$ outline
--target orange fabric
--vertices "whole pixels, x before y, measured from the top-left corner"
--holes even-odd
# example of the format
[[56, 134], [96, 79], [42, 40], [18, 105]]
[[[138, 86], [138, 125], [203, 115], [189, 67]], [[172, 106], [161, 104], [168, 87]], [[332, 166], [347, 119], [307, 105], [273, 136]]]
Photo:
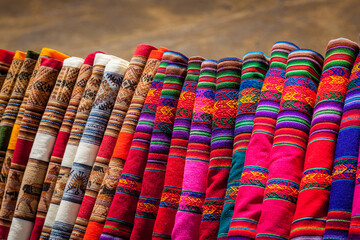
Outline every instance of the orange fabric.
[[115, 148], [113, 153], [113, 157], [121, 158], [122, 159], [126, 159], [132, 142], [133, 136], [133, 134], [125, 132], [120, 132], [119, 136], [118, 136]]
[[48, 48], [43, 48], [40, 54], [40, 55], [45, 56], [56, 59], [57, 60], [62, 61], [70, 57], [62, 53], [52, 49]]
[[14, 54], [14, 58], [24, 61], [27, 54], [27, 53], [20, 51], [16, 51], [15, 56]]

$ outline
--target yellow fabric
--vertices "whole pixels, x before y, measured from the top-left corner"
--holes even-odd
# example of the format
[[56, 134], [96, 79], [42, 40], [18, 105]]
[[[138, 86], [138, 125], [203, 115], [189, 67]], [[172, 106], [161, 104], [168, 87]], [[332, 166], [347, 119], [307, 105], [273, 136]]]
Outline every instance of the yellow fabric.
[[8, 147], [8, 149], [13, 150], [15, 149], [16, 144], [20, 128], [20, 125], [18, 124], [14, 124], [10, 139]]
[[25, 57], [26, 57], [27, 53], [20, 51], [16, 51], [15, 55], [14, 56], [14, 60], [15, 58], [23, 61], [24, 61]]
[[40, 55], [50, 57], [48, 58], [53, 58], [57, 60], [62, 61], [70, 57], [62, 53], [52, 49], [48, 48], [43, 48], [40, 54]]

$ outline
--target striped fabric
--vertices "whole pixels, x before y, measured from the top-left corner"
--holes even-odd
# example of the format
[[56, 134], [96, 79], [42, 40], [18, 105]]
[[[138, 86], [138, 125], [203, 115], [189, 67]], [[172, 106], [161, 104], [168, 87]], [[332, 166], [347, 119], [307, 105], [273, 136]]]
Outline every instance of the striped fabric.
[[[1, 238], [6, 239], [9, 231], [9, 226], [12, 220], [17, 203], [19, 191], [26, 192], [30, 195], [37, 190], [23, 186], [22, 190], [20, 187], [24, 174], [25, 168], [27, 164], [32, 146], [44, 111], [52, 90], [55, 84], [57, 77], [62, 66], [62, 62], [54, 59], [42, 59], [40, 68], [36, 76], [26, 105], [26, 109], [23, 117], [12, 160], [7, 181], [4, 192], [5, 192], [0, 213], [0, 228]], [[36, 211], [31, 204], [31, 201], [23, 201], [23, 198], [19, 198], [19, 204], [25, 204], [32, 211]], [[13, 230], [22, 226], [12, 224]], [[10, 236], [9, 239], [17, 239]]]
[[[108, 148], [107, 141], [102, 142], [103, 149], [100, 150], [93, 168], [94, 173], [93, 177], [98, 176], [99, 177], [92, 179], [97, 182], [91, 187], [88, 198], [93, 200], [87, 202], [89, 211], [85, 217], [90, 220], [84, 239], [98, 239], [100, 236], [115, 192], [118, 181], [120, 177], [121, 173], [116, 174], [116, 171], [121, 170], [112, 164], [110, 166], [111, 168], [108, 172], [96, 170], [94, 166], [99, 166], [101, 170], [106, 167], [110, 160], [112, 153], [105, 150]], [[130, 104], [118, 137], [115, 146], [116, 151], [121, 153], [123, 156], [127, 156], [139, 116], [147, 94], [159, 65], [163, 54], [163, 50], [152, 50], [150, 54], [139, 81]], [[104, 178], [106, 175], [106, 184], [102, 185]], [[112, 160], [112, 163], [118, 164], [117, 161]], [[101, 188], [100, 194], [96, 194], [100, 191]], [[134, 66], [134, 68], [139, 66]], [[90, 195], [91, 192], [93, 196]]]
[[94, 58], [91, 76], [88, 80], [77, 110], [71, 130], [68, 142], [65, 149], [58, 176], [48, 210], [45, 220], [41, 235], [41, 238], [48, 239], [50, 235], [58, 210], [61, 199], [62, 199], [65, 187], [68, 180], [75, 156], [81, 138], [87, 121], [101, 82], [104, 72], [105, 66], [110, 60], [113, 57], [102, 53], [97, 53]]
[[192, 239], [196, 240], [199, 239], [199, 232], [203, 203], [205, 198], [206, 178], [210, 157], [211, 128], [212, 124], [213, 110], [215, 99], [216, 81], [217, 61], [213, 60], [204, 60], [201, 65], [201, 69], [196, 92], [189, 139], [185, 161], [184, 172], [182, 187], [178, 210], [176, 214], [174, 226], [172, 233], [172, 239], [182, 239], [187, 240]]
[[[75, 155], [69, 178], [66, 184], [63, 195], [50, 237], [50, 239], [68, 239], [73, 229], [82, 201], [92, 166], [94, 162], [113, 107], [116, 99], [117, 94], [122, 83], [125, 71], [128, 65], [128, 61], [118, 58], [113, 57], [106, 65], [101, 83], [92, 107]], [[79, 225], [76, 231], [81, 231], [83, 226]]]
[[[53, 58], [62, 61], [66, 58], [68, 58], [68, 56], [49, 48], [43, 48], [39, 56], [32, 73], [30, 78], [27, 85], [25, 92], [19, 92], [19, 96], [22, 96], [22, 101], [20, 106], [16, 105], [18, 109], [13, 109], [18, 112], [16, 119], [11, 132], [8, 147], [4, 159], [4, 163], [0, 175], [1, 175], [0, 182], [0, 201], [2, 201], [3, 196], [8, 174], [9, 172], [11, 161], [12, 160], [16, 143], [19, 132], [22, 119], [24, 115], [26, 104], [32, 88], [32, 86], [41, 63], [42, 59], [47, 58]], [[18, 91], [24, 91], [23, 89]]]
[[[6, 105], [4, 109], [2, 104], [0, 107], [3, 114], [1, 119], [0, 128], [0, 160], [1, 166], [3, 165], [6, 151], [8, 146], [11, 133], [22, 99], [32, 72], [35, 66], [39, 54], [32, 51], [28, 51], [23, 61], [21, 61], [23, 54], [19, 54], [21, 59], [14, 59], [21, 67], [18, 73], [12, 74], [12, 76], [7, 79], [8, 84], [4, 83], [9, 87], [2, 87], [1, 96], [2, 100], [1, 102]], [[9, 167], [9, 163], [6, 161], [6, 167]], [[0, 175], [0, 178], [4, 177]], [[2, 199], [2, 192], [1, 197]]]
[[47, 213], [52, 195], [53, 194], [62, 159], [70, 133], [76, 114], [81, 98], [85, 89], [86, 84], [91, 75], [93, 62], [96, 52], [87, 56], [79, 71], [66, 112], [65, 112], [63, 121], [58, 133], [49, 163], [49, 165], [44, 181], [36, 215], [34, 226], [31, 236], [30, 240], [35, 240], [39, 239], [44, 223], [45, 218]]
[[231, 222], [228, 234], [228, 239], [255, 239], [257, 225], [261, 212], [261, 205], [263, 201], [263, 196], [268, 173], [269, 157], [272, 146], [275, 129], [276, 121], [280, 105], [280, 101], [283, 89], [283, 85], [285, 78], [285, 72], [288, 55], [292, 50], [297, 49], [297, 46], [288, 42], [276, 42], [272, 48], [271, 55], [270, 65], [264, 81], [255, 115], [252, 135], [246, 151], [244, 166], [235, 203], [234, 212]]
[[241, 77], [242, 60], [235, 58], [225, 58], [220, 60], [217, 66], [217, 70], [216, 91], [212, 126], [211, 147], [209, 167], [206, 180], [206, 185], [205, 200], [203, 206], [203, 210], [200, 228], [200, 239], [216, 239], [219, 228], [221, 214], [223, 207], [226, 190], [226, 186], [231, 165], [234, 139], [234, 130], [237, 107], [237, 102], [239, 95], [239, 90]]
[[[112, 59], [106, 66], [103, 79], [97, 96], [92, 109], [81, 141], [79, 146], [78, 153], [81, 152], [82, 156], [86, 156], [86, 158], [81, 159], [81, 163], [90, 166], [94, 165], [94, 162], [104, 134], [106, 127], [108, 121], [115, 103], [116, 97], [123, 82], [125, 72], [129, 64], [130, 63], [122, 59]], [[87, 226], [87, 219], [83, 220], [82, 216], [85, 214], [86, 216], [90, 214], [91, 210], [79, 208], [79, 213], [71, 234], [71, 239], [83, 239], [84, 234]], [[81, 190], [84, 197], [86, 192], [86, 186], [91, 187], [93, 185], [97, 185], [96, 179], [88, 179], [88, 183], [85, 184]], [[81, 176], [89, 178], [91, 174], [87, 175], [84, 174]], [[85, 140], [86, 145], [82, 144], [83, 140]], [[75, 157], [75, 163], [78, 159]], [[80, 197], [77, 196], [78, 202]], [[68, 209], [73, 212], [72, 208]], [[92, 168], [95, 169], [96, 165]]]
[[[351, 219], [352, 209], [353, 203], [354, 207], [359, 203], [354, 203], [353, 202], [354, 190], [356, 183], [356, 173], [359, 151], [360, 129], [360, 103], [359, 99], [360, 93], [360, 87], [359, 56], [358, 56], [353, 67], [348, 85], [343, 112], [338, 135], [333, 164], [331, 188], [330, 195], [328, 212], [326, 222], [324, 235], [323, 239], [358, 239], [358, 236], [354, 235], [349, 235], [349, 230]], [[357, 212], [355, 211], [353, 216], [352, 229], [359, 228], [356, 222], [356, 218]]]
[[246, 150], [249, 143], [253, 127], [256, 108], [265, 76], [269, 66], [269, 59], [261, 52], [250, 52], [244, 55], [241, 76], [241, 83], [239, 91], [239, 95], [234, 132], [234, 144], [231, 167], [227, 185], [223, 211], [221, 215], [220, 224], [218, 235], [218, 239], [227, 239], [228, 232], [232, 216], [233, 216], [235, 201], [238, 190], [245, 159]]
[[261, 215], [258, 226], [256, 239], [289, 239], [291, 224], [295, 211], [296, 203], [303, 167], [311, 120], [312, 113], [316, 97], [317, 86], [320, 78], [323, 61], [323, 57], [319, 54], [310, 50], [304, 49], [291, 51], [288, 58], [283, 93], [280, 104], [280, 108], [276, 125], [273, 146], [270, 154], [269, 175], [264, 194], [264, 200]]
[[[85, 231], [91, 214], [93, 210], [94, 204], [102, 183], [105, 172], [115, 145], [111, 140], [116, 139], [118, 132], [117, 130], [120, 130], [125, 115], [130, 102], [140, 78], [150, 52], [155, 47], [148, 45], [138, 45], [128, 67], [126, 71], [122, 85], [117, 95], [115, 105], [112, 111], [108, 125], [106, 128], [104, 136], [97, 154], [95, 162], [92, 168], [89, 180], [82, 204], [78, 215], [72, 236], [72, 238], [81, 239], [84, 237]], [[100, 211], [105, 221], [107, 212]], [[101, 230], [99, 230], [98, 236], [101, 234]]]
[[[360, 168], [359, 157], [358, 159], [357, 166], [357, 170], [355, 183], [355, 187], [353, 201], [352, 212], [350, 226], [349, 232], [348, 239], [359, 239], [360, 237], [360, 206], [359, 202], [360, 194]], [[360, 76], [360, 55], [358, 55], [353, 68], [352, 71], [352, 76], [351, 76], [349, 84], [353, 84], [355, 80], [359, 81], [358, 76]]]
[[51, 153], [69, 101], [80, 67], [84, 60], [76, 57], [71, 57], [64, 60], [63, 65], [53, 89], [43, 115], [30, 153], [28, 162], [24, 173], [12, 224], [10, 229], [9, 238], [18, 239], [29, 239], [33, 228], [37, 209], [43, 183], [47, 169]]
[[0, 49], [0, 88], [1, 88], [4, 81], [7, 75], [9, 69], [14, 57], [15, 53], [2, 49]]
[[165, 173], [170, 146], [171, 138], [178, 100], [186, 74], [188, 59], [183, 55], [179, 53], [170, 51], [166, 51], [163, 55], [169, 55], [170, 62], [168, 64], [166, 70], [164, 84], [159, 100], [155, 118], [153, 133], [151, 139], [148, 157], [144, 173], [142, 187], [137, 206], [134, 222], [134, 227], [130, 239], [151, 239], [153, 229], [160, 201], [162, 191], [164, 183]]
[[[2, 116], [9, 100], [11, 94], [20, 71], [26, 56], [26, 52], [16, 51], [8, 72], [1, 88], [0, 93], [0, 120]], [[1, 167], [2, 163], [0, 163]]]
[[110, 239], [117, 236], [128, 239], [131, 233], [133, 224], [136, 207], [141, 188], [143, 174], [148, 154], [150, 142], [152, 134], [158, 101], [162, 90], [166, 67], [170, 59], [166, 59], [171, 55], [164, 55], [153, 80], [143, 106], [128, 155], [126, 162], [117, 187], [116, 192], [111, 205], [109, 211], [102, 234], [100, 239]]
[[322, 238], [324, 233], [327, 213], [331, 182], [331, 174], [336, 144], [346, 92], [352, 67], [359, 49], [357, 44], [347, 39], [336, 39], [329, 42], [327, 48], [322, 75], [317, 94], [309, 137], [309, 142], [307, 148], [297, 204], [290, 235], [290, 239], [309, 239]]
[[202, 61], [206, 59], [202, 57], [190, 57], [188, 63], [187, 73], [177, 106], [172, 135], [166, 172], [162, 194], [157, 217], [155, 223], [152, 235], [152, 239], [171, 239], [171, 235], [174, 224], [176, 214], [179, 204], [184, 170], [185, 160], [189, 137], [196, 90]]

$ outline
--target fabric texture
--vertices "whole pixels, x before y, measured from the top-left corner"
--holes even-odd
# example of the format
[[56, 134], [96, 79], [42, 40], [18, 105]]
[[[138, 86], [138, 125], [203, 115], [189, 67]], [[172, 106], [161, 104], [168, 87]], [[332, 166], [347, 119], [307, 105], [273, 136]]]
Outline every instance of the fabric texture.
[[162, 191], [164, 183], [165, 173], [170, 146], [171, 136], [173, 128], [178, 101], [186, 74], [188, 59], [187, 57], [179, 53], [171, 51], [166, 51], [163, 55], [170, 55], [170, 61], [167, 66], [165, 75], [164, 84], [157, 108], [155, 119], [153, 132], [150, 144], [148, 157], [144, 173], [142, 187], [137, 206], [134, 222], [134, 227], [130, 239], [151, 239], [153, 229], [160, 201]]
[[288, 58], [286, 70], [286, 79], [284, 82], [283, 94], [281, 99], [279, 112], [276, 125], [273, 144], [270, 155], [269, 174], [264, 193], [264, 198], [261, 215], [257, 229], [257, 234], [256, 239], [289, 239], [291, 224], [295, 211], [297, 197], [303, 169], [304, 161], [311, 121], [312, 113], [316, 98], [317, 87], [319, 82], [323, 63], [323, 57], [319, 54], [313, 51], [305, 49], [291, 51]]
[[305, 159], [303, 173], [300, 185], [296, 209], [292, 225], [290, 239], [320, 239], [324, 235], [331, 183], [331, 177], [332, 167], [335, 151], [337, 136], [339, 130], [346, 92], [353, 64], [359, 51], [358, 45], [350, 40], [344, 39], [336, 39], [330, 41], [327, 47], [323, 69], [316, 99]]
[[176, 213], [179, 205], [184, 169], [186, 155], [189, 137], [196, 90], [202, 62], [205, 58], [201, 57], [190, 57], [188, 62], [187, 73], [182, 89], [177, 106], [168, 159], [163, 189], [158, 212], [155, 223], [152, 235], [152, 239], [171, 239], [171, 235], [174, 224]]
[[[125, 117], [120, 131], [115, 144], [110, 146], [109, 145], [107, 140], [103, 140], [101, 152], [98, 153], [97, 160], [98, 166], [104, 168], [111, 162], [107, 171], [102, 171], [101, 176], [97, 172], [96, 187], [92, 187], [95, 196], [89, 206], [88, 217], [90, 221], [84, 238], [89, 239], [100, 238], [101, 233], [113, 198], [115, 194], [117, 184], [120, 177], [122, 168], [123, 164], [115, 159], [111, 158], [113, 148], [123, 156], [127, 156], [133, 136], [145, 98], [153, 80], [155, 74], [158, 68], [163, 52], [162, 50], [152, 50], [147, 61], [139, 80], [135, 80], [139, 82], [137, 86]], [[141, 68], [143, 65], [133, 64], [133, 69]], [[134, 64], [138, 58], [139, 53], [134, 54]], [[112, 139], [113, 139], [114, 135], [109, 135], [107, 139]], [[147, 51], [142, 55], [147, 58]], [[92, 170], [95, 170], [95, 164]], [[147, 49], [151, 49], [150, 45]]]
[[[91, 214], [93, 209], [96, 198], [101, 187], [101, 184], [115, 144], [108, 141], [114, 138], [112, 136], [108, 136], [107, 133], [110, 129], [121, 127], [122, 122], [128, 108], [135, 89], [144, 68], [148, 55], [153, 47], [149, 45], [139, 45], [136, 50], [130, 62], [125, 74], [120, 90], [118, 91], [114, 108], [111, 113], [109, 124], [106, 128], [104, 136], [90, 174], [89, 180], [84, 197], [76, 222], [72, 236], [72, 238], [81, 239], [83, 238]], [[103, 214], [104, 222], [107, 213], [100, 212]], [[115, 132], [116, 136], [119, 132]], [[100, 235], [101, 231], [97, 234]], [[105, 158], [101, 157], [105, 156]]]
[[234, 130], [237, 107], [241, 77], [242, 60], [235, 58], [225, 58], [218, 61], [215, 100], [213, 116], [211, 140], [211, 147], [209, 167], [206, 179], [206, 185], [205, 200], [203, 206], [203, 210], [200, 228], [200, 239], [216, 239], [219, 228], [221, 214], [223, 207], [228, 177], [231, 166], [234, 137]]
[[231, 167], [228, 180], [224, 202], [224, 206], [221, 215], [219, 230], [218, 235], [218, 239], [227, 239], [228, 232], [234, 209], [234, 205], [238, 190], [245, 159], [246, 150], [249, 143], [253, 127], [255, 114], [256, 109], [264, 79], [269, 66], [269, 58], [261, 52], [250, 52], [244, 55], [241, 76], [241, 83], [239, 91], [238, 103], [234, 131], [234, 144]]
[[197, 87], [195, 97], [189, 140], [186, 155], [184, 169], [184, 173], [180, 198], [171, 237], [173, 239], [199, 239], [199, 232], [202, 212], [202, 208], [205, 197], [206, 179], [210, 157], [211, 127], [212, 127], [213, 109], [215, 98], [216, 83], [217, 61], [213, 60], [204, 60], [202, 63]]
[[70, 133], [76, 114], [77, 110], [87, 82], [91, 75], [92, 70], [92, 66], [96, 52], [95, 52], [88, 55], [81, 66], [75, 83], [72, 92], [62, 123], [57, 136], [49, 163], [49, 166], [46, 173], [39, 202], [34, 225], [30, 239], [32, 240], [39, 239], [44, 223], [45, 218], [49, 207], [50, 201], [52, 197], [59, 172], [62, 159]]
[[[16, 143], [15, 149], [11, 163], [7, 181], [4, 191], [5, 195], [2, 202], [2, 206], [0, 212], [0, 231], [1, 235], [0, 238], [7, 238], [9, 230], [9, 226], [12, 220], [15, 210], [18, 210], [17, 206], [20, 204], [25, 204], [32, 211], [36, 211], [31, 204], [31, 202], [23, 198], [18, 198], [19, 191], [26, 191], [28, 195], [32, 195], [34, 189], [28, 188], [25, 185], [20, 188], [30, 153], [41, 119], [60, 70], [62, 66], [62, 62], [54, 59], [42, 59], [40, 68], [35, 78], [27, 103], [23, 118], [20, 125], [19, 134]], [[16, 224], [12, 224], [12, 229], [22, 228], [21, 225]], [[8, 239], [17, 239], [10, 235]], [[29, 229], [23, 229], [23, 231], [27, 231]], [[20, 203], [16, 203], [18, 199]]]
[[123, 81], [124, 73], [128, 65], [127, 61], [108, 55], [103, 55], [105, 61], [107, 61], [103, 76], [83, 131], [73, 162], [69, 177], [65, 187], [63, 195], [50, 237], [50, 239], [66, 239], [70, 238], [82, 201], [92, 166], [94, 162], [98, 150], [118, 92]]
[[18, 239], [29, 239], [32, 231], [43, 183], [48, 166], [53, 170], [53, 166], [49, 165], [50, 156], [67, 107], [69, 102], [70, 98], [80, 67], [84, 60], [76, 57], [71, 57], [64, 60], [62, 67], [48, 101], [33, 143], [28, 162], [24, 172], [22, 184], [20, 190], [12, 224], [12, 226], [21, 226], [21, 228], [10, 228], [9, 238]]
[[15, 54], [16, 53], [12, 52], [2, 49], [0, 49], [0, 88], [1, 88], [4, 81], [6, 77], [11, 64], [13, 60], [13, 58]]
[[[323, 239], [357, 239], [356, 233], [353, 235], [349, 235], [349, 231], [353, 204], [355, 207], [357, 203], [353, 203], [353, 198], [356, 182], [356, 175], [359, 152], [360, 128], [360, 111], [358, 97], [360, 93], [358, 89], [360, 84], [359, 73], [359, 57], [357, 57], [351, 73], [344, 104], [342, 117], [340, 125], [333, 163], [332, 178], [328, 211], [326, 220], [325, 231]], [[356, 215], [353, 216], [352, 228], [356, 229]], [[355, 210], [353, 214], [357, 214]]]
[[240, 239], [244, 240], [251, 239], [255, 239], [257, 226], [260, 217], [264, 191], [268, 175], [269, 157], [272, 146], [277, 117], [279, 110], [285, 76], [286, 65], [289, 53], [299, 47], [289, 42], [276, 42], [272, 47], [270, 63], [261, 91], [255, 114], [252, 134], [246, 150], [244, 165], [240, 181], [233, 214], [228, 234], [228, 239]]
[[157, 106], [162, 91], [166, 67], [169, 61], [168, 55], [164, 55], [153, 80], [142, 109], [127, 158], [112, 202], [109, 211], [100, 239], [109, 239], [119, 237], [129, 239], [132, 230], [136, 206], [141, 188], [143, 174], [148, 154], [154, 123]]

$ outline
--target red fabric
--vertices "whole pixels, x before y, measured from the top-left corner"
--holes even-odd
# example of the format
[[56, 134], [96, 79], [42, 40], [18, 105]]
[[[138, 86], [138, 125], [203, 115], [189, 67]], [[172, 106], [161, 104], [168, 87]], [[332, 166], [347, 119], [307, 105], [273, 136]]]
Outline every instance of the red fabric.
[[84, 64], [91, 65], [92, 67], [94, 60], [95, 56], [97, 53], [101, 53], [105, 54], [104, 52], [100, 51], [96, 51], [96, 52], [89, 54], [85, 59], [83, 63]]
[[139, 44], [136, 49], [134, 53], [134, 55], [149, 56], [149, 55], [152, 50], [157, 50], [157, 48], [150, 45], [144, 44]]
[[52, 58], [42, 58], [41, 61], [41, 66], [45, 66], [59, 70], [62, 68], [62, 61], [57, 60]]
[[13, 58], [15, 54], [16, 53], [12, 52], [2, 49], [0, 49], [0, 62], [3, 62], [10, 65], [12, 62]]
[[71, 133], [67, 132], [60, 131], [58, 134], [54, 147], [53, 151], [52, 156], [54, 156], [62, 158], [64, 154], [65, 150], [70, 134]]
[[29, 158], [30, 153], [33, 143], [33, 141], [29, 141], [24, 139], [18, 139], [16, 143], [16, 145], [12, 161], [12, 163], [15, 163], [24, 166], [26, 166], [27, 162]]

